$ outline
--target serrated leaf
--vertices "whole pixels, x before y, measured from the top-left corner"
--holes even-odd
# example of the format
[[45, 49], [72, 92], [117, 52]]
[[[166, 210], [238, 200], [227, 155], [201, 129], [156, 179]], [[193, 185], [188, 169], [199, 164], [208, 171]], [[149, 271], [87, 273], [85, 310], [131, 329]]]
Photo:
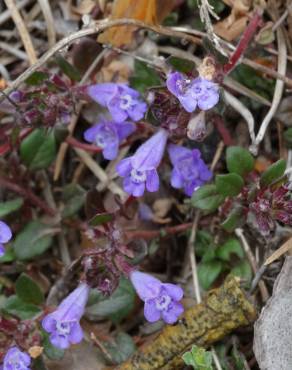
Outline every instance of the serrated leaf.
[[22, 320], [26, 320], [35, 318], [41, 314], [42, 310], [37, 306], [33, 304], [23, 302], [18, 296], [14, 295], [12, 296], [11, 296], [5, 301], [4, 305], [3, 310], [9, 314], [14, 315], [18, 317]]
[[237, 239], [232, 238], [227, 241], [216, 249], [216, 256], [222, 260], [225, 261], [230, 261], [232, 253], [233, 254], [237, 256], [241, 259], [245, 256], [244, 252], [240, 243]]
[[81, 75], [79, 71], [71, 64], [64, 58], [60, 55], [56, 56], [55, 60], [62, 72], [72, 80], [78, 82], [81, 80]]
[[16, 294], [23, 302], [36, 304], [37, 305], [42, 304], [44, 301], [44, 295], [42, 291], [36, 282], [33, 281], [27, 274], [23, 273], [19, 276], [19, 277], [16, 282], [15, 288], [16, 290]]
[[253, 170], [254, 168], [254, 159], [250, 153], [245, 149], [240, 147], [232, 146], [227, 148], [226, 155], [226, 162], [228, 170], [231, 174], [233, 172], [243, 177]]
[[286, 168], [286, 161], [283, 159], [281, 159], [271, 165], [261, 176], [260, 183], [263, 186], [267, 186], [271, 184], [283, 176]]
[[241, 190], [244, 185], [244, 182], [241, 176], [235, 173], [229, 173], [231, 174], [221, 175], [216, 175], [215, 180], [216, 187], [218, 192], [224, 196], [226, 197], [229, 196], [235, 196], [239, 194]]
[[225, 220], [221, 223], [221, 227], [226, 231], [229, 232], [233, 232], [237, 227], [241, 227], [245, 222], [245, 218], [243, 210], [243, 207], [239, 206], [235, 206], [230, 212]]
[[114, 343], [104, 343], [104, 345], [109, 353], [111, 358], [114, 362], [116, 365], [120, 364], [125, 361], [136, 351], [136, 347], [131, 336], [125, 333], [121, 332], [117, 334], [117, 335]]
[[53, 132], [47, 133], [46, 130], [41, 128], [42, 129], [36, 129], [22, 141], [20, 148], [20, 154], [21, 160], [32, 170], [46, 169], [52, 162], [55, 158], [57, 149], [55, 137]]
[[17, 260], [28, 260], [40, 255], [46, 251], [51, 245], [53, 240], [52, 236], [58, 231], [38, 221], [32, 221], [26, 225], [22, 231], [18, 233], [13, 243], [13, 247]]
[[221, 261], [214, 260], [212, 261], [204, 262], [199, 264], [198, 269], [198, 274], [199, 282], [201, 286], [204, 290], [208, 290], [220, 274], [223, 268], [223, 265]]
[[26, 84], [28, 85], [35, 86], [39, 85], [47, 79], [49, 78], [49, 75], [47, 73], [40, 71], [36, 71], [30, 75], [25, 81]]
[[82, 187], [77, 184], [69, 184], [63, 188], [63, 197], [65, 204], [65, 206], [62, 212], [62, 217], [64, 218], [72, 216], [78, 212], [82, 207], [85, 201], [86, 196], [86, 192]]
[[20, 209], [23, 204], [23, 199], [21, 198], [16, 198], [10, 201], [0, 203], [0, 218], [1, 218], [7, 215]]
[[144, 93], [146, 89], [155, 86], [161, 85], [161, 82], [159, 77], [156, 71], [152, 68], [151, 68], [145, 63], [141, 61], [137, 60], [135, 60], [134, 70], [134, 74], [130, 77], [130, 83], [132, 87], [136, 89], [142, 93]]
[[183, 354], [182, 358], [184, 361], [186, 365], [191, 366], [196, 370], [212, 370], [212, 353], [207, 351], [203, 348], [197, 347], [199, 346], [194, 345], [191, 350]]
[[202, 210], [211, 212], [215, 210], [222, 204], [224, 200], [224, 196], [220, 194], [218, 194], [216, 186], [213, 184], [207, 184], [195, 191], [191, 199], [191, 203], [193, 206]]
[[96, 291], [92, 292], [86, 309], [86, 313], [91, 316], [98, 317], [108, 317], [114, 322], [119, 322], [123, 318], [128, 315], [134, 306], [135, 292], [129, 280], [122, 278], [120, 282], [118, 287], [110, 297], [104, 297], [101, 293]]

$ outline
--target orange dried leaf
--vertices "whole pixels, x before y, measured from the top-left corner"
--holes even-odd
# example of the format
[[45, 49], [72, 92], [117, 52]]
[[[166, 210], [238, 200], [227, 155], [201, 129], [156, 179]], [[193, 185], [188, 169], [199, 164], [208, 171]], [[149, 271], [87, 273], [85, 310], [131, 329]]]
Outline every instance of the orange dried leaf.
[[[167, 2], [164, 0], [115, 0], [113, 6], [112, 14], [110, 19], [114, 20], [124, 18], [140, 20], [148, 24], [157, 24], [162, 21], [165, 16], [170, 12], [174, 4], [174, 0], [168, 0]], [[114, 27], [104, 32], [103, 34], [99, 36], [98, 41], [102, 43], [108, 43], [117, 46], [127, 45], [131, 43], [133, 38], [133, 33], [136, 29], [136, 27], [130, 26], [123, 26], [119, 27]]]

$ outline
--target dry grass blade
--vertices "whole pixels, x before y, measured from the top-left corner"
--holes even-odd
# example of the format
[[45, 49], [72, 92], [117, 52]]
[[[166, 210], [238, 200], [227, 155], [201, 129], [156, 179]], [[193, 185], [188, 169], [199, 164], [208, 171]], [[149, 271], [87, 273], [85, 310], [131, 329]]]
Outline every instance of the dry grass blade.
[[52, 47], [56, 42], [56, 33], [54, 25], [54, 21], [50, 5], [48, 0], [38, 0], [40, 6], [46, 23], [47, 29], [48, 41], [49, 47]]
[[37, 56], [28, 31], [20, 13], [14, 1], [15, 0], [4, 0], [7, 7], [10, 10], [12, 18], [17, 28], [25, 49], [27, 53], [31, 66], [32, 65], [37, 62]]
[[270, 264], [281, 257], [284, 254], [289, 251], [292, 247], [292, 237], [291, 237], [278, 249], [265, 261], [264, 265], [266, 266]]

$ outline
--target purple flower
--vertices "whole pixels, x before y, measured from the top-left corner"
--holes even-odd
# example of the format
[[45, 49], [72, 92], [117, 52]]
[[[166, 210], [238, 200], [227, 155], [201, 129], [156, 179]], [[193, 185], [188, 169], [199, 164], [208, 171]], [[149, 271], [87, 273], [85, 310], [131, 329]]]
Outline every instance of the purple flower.
[[117, 122], [123, 122], [129, 118], [134, 121], [138, 121], [142, 119], [147, 109], [147, 104], [141, 100], [139, 92], [127, 86], [127, 84], [117, 83], [102, 83], [87, 87], [87, 91], [90, 97], [101, 105], [107, 107], [113, 118]]
[[50, 334], [50, 340], [53, 345], [60, 349], [66, 349], [72, 344], [76, 344], [82, 341], [83, 337], [83, 332], [79, 322], [84, 312], [88, 297], [90, 288], [86, 283], [82, 283], [66, 298], [62, 301], [57, 310], [50, 314], [49, 314], [43, 319], [42, 323], [43, 329]]
[[119, 146], [122, 141], [135, 131], [136, 128], [134, 124], [130, 122], [117, 123], [112, 121], [101, 120], [101, 122], [88, 129], [84, 133], [84, 139], [89, 142], [94, 143], [99, 147], [103, 149], [102, 152], [105, 159], [112, 160], [116, 158], [118, 153]]
[[3, 243], [7, 243], [12, 237], [12, 233], [10, 228], [7, 224], [2, 221], [0, 221], [0, 257], [4, 255], [5, 254], [5, 250], [3, 244]]
[[212, 176], [211, 172], [201, 158], [201, 152], [197, 149], [192, 150], [178, 145], [170, 144], [168, 147], [168, 151], [173, 168], [171, 176], [171, 185], [175, 188], [184, 188], [185, 195], [191, 196], [193, 192], [206, 182], [210, 180]]
[[0, 367], [1, 370], [30, 370], [31, 359], [29, 355], [27, 353], [20, 351], [18, 347], [11, 347], [7, 352], [4, 358], [2, 367]]
[[182, 304], [178, 302], [183, 298], [183, 291], [181, 287], [174, 284], [164, 283], [148, 274], [137, 271], [133, 271], [130, 275], [130, 279], [139, 297], [145, 302], [144, 313], [146, 320], [150, 322], [156, 322], [162, 318], [166, 323], [171, 324], [175, 323], [184, 310]]
[[116, 170], [120, 176], [124, 177], [124, 181], [123, 185], [126, 192], [136, 197], [142, 196], [144, 194], [145, 188], [150, 192], [156, 192], [159, 188], [159, 179], [157, 169], [163, 156], [168, 135], [166, 130], [161, 129], [149, 139], [139, 147], [134, 155], [121, 161], [117, 166]]
[[198, 77], [195, 79], [191, 79], [182, 74], [178, 72], [173, 72], [168, 75], [166, 83], [168, 89], [172, 94], [176, 96], [186, 111], [191, 113], [198, 107], [202, 110], [207, 110], [212, 108], [218, 103], [219, 99], [219, 90], [218, 85], [202, 77]]

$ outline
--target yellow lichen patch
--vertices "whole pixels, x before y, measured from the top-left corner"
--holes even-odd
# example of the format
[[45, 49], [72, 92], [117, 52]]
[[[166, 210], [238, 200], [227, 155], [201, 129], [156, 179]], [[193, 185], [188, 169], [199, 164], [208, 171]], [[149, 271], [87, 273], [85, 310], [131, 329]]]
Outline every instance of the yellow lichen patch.
[[244, 326], [255, 320], [256, 313], [254, 308], [246, 298], [240, 287], [238, 278], [228, 277], [220, 288], [210, 291], [201, 303], [187, 310], [177, 324], [172, 326], [166, 326], [155, 340], [145, 346], [138, 351], [125, 363], [118, 368], [121, 370], [149, 370], [162, 369], [164, 370], [179, 369], [182, 363], [181, 356], [193, 343], [199, 346], [208, 346], [221, 339], [233, 330], [241, 326]]

